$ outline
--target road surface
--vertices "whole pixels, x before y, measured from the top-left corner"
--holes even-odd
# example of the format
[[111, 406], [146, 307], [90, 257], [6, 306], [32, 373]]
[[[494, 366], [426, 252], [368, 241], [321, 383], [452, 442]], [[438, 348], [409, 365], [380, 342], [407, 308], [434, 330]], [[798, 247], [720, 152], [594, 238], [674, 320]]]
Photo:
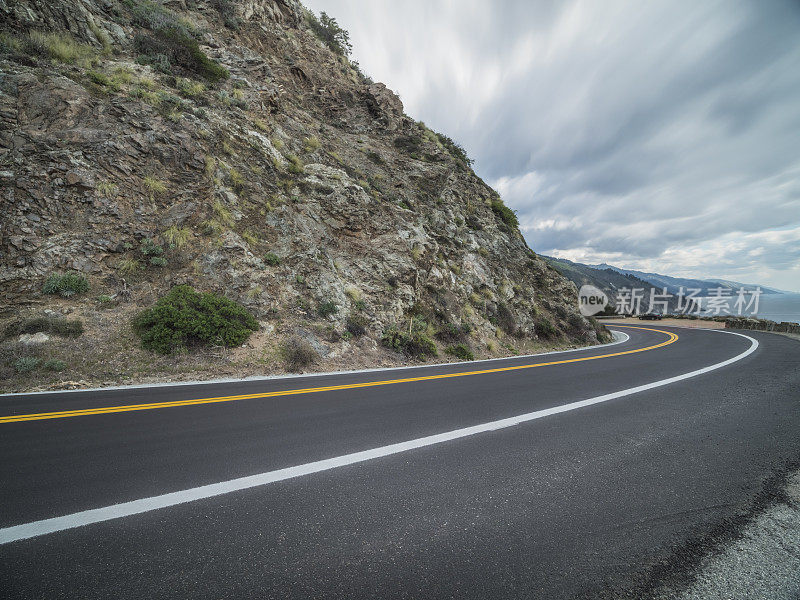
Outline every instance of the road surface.
[[735, 333], [644, 325], [637, 327], [610, 326], [630, 337], [614, 345], [531, 357], [354, 373], [236, 382], [8, 396], [0, 396], [0, 560], [4, 598], [530, 598], [647, 597], [661, 586], [681, 586], [705, 553], [732, 539], [749, 518], [777, 497], [785, 474], [797, 468], [800, 457], [800, 343], [760, 332]]

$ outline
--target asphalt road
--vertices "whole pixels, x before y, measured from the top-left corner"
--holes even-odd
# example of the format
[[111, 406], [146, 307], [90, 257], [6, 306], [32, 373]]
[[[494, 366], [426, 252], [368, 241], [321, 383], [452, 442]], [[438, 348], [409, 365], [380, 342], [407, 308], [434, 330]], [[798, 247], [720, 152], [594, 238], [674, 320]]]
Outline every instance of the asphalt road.
[[[15, 598], [536, 598], [647, 597], [661, 585], [681, 585], [704, 554], [723, 544], [776, 494], [784, 474], [798, 466], [800, 450], [800, 342], [779, 336], [746, 331], [759, 347], [731, 364], [688, 378], [625, 394], [613, 393], [669, 379], [745, 355], [755, 344], [730, 333], [642, 325], [648, 329], [624, 329], [631, 339], [617, 345], [544, 356], [385, 371], [227, 383], [0, 397], [0, 597]], [[203, 487], [266, 473], [266, 480], [245, 480], [240, 490], [215, 496]], [[58, 517], [56, 531], [23, 539], [38, 522]], [[103, 521], [86, 512], [120, 504], [122, 517]], [[611, 393], [592, 405], [571, 404]], [[74, 527], [86, 513], [90, 524]], [[317, 465], [307, 474], [296, 466]]]

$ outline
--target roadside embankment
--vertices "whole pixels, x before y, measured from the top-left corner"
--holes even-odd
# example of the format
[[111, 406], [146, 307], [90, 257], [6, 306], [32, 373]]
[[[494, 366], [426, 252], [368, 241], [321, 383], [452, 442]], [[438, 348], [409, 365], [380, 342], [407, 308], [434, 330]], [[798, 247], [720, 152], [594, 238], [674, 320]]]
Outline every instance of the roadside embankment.
[[602, 323], [608, 326], [618, 325], [633, 324], [642, 325], [653, 324], [694, 328], [717, 329], [725, 328], [725, 323], [720, 321], [706, 320], [695, 320], [681, 319], [665, 318], [655, 321], [642, 320], [635, 317], [622, 317], [624, 318], [601, 319], [597, 319]]
[[766, 331], [778, 333], [783, 333], [800, 334], [800, 325], [796, 323], [786, 322], [777, 323], [769, 320], [748, 318], [730, 318], [725, 321], [725, 327], [728, 328]]

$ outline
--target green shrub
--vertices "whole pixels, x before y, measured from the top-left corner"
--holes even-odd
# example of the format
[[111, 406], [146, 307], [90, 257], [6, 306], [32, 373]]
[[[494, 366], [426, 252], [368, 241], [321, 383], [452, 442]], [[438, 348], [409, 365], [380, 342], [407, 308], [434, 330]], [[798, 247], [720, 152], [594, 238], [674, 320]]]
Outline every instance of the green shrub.
[[157, 257], [162, 255], [164, 252], [164, 248], [160, 245], [156, 244], [152, 239], [144, 239], [140, 246], [140, 252], [145, 256]]
[[366, 334], [369, 323], [368, 319], [362, 315], [356, 314], [350, 314], [347, 319], [345, 326], [347, 331], [354, 337], [359, 337]]
[[470, 325], [465, 323], [459, 326], [449, 322], [445, 322], [440, 328], [435, 335], [436, 338], [444, 342], [463, 342], [471, 331]]
[[161, 268], [166, 267], [168, 263], [167, 259], [163, 257], [159, 256], [155, 256], [150, 258], [149, 263], [153, 266]]
[[409, 135], [403, 135], [394, 139], [394, 146], [412, 156], [412, 158], [418, 158], [421, 151], [423, 141], [421, 137]]
[[199, 293], [189, 286], [181, 285], [173, 288], [152, 307], [143, 311], [136, 316], [133, 322], [134, 331], [141, 338], [143, 347], [158, 353], [165, 354], [192, 346], [210, 344], [232, 347], [240, 345], [259, 327], [254, 317], [241, 305], [231, 300], [212, 293]]
[[78, 42], [67, 34], [51, 33], [46, 33], [38, 31], [31, 31], [23, 42], [24, 50], [29, 54], [48, 57], [53, 60], [67, 64], [74, 64], [79, 61], [85, 61], [93, 57], [94, 51], [90, 46]]
[[338, 312], [338, 306], [332, 301], [327, 301], [319, 304], [317, 311], [320, 317], [327, 317], [334, 314]]
[[515, 211], [505, 206], [501, 199], [496, 197], [491, 200], [491, 207], [494, 213], [509, 227], [513, 229], [518, 229], [519, 225], [518, 219]]
[[244, 177], [240, 171], [234, 168], [230, 168], [228, 173], [231, 181], [232, 186], [236, 191], [240, 191], [244, 187], [245, 181]]
[[86, 73], [88, 78], [94, 83], [98, 85], [103, 87], [107, 87], [113, 91], [119, 90], [120, 86], [116, 81], [101, 72], [95, 71], [87, 71]]
[[381, 155], [374, 151], [370, 150], [366, 154], [369, 159], [374, 163], [380, 165], [385, 164], [385, 162]]
[[277, 255], [272, 252], [265, 253], [264, 260], [265, 264], [269, 266], [278, 266], [280, 263], [280, 259]]
[[[137, 63], [151, 65], [154, 69], [172, 75], [177, 67], [185, 73], [202, 77], [213, 83], [230, 77], [228, 71], [215, 61], [209, 58], [200, 48], [198, 42], [203, 34], [192, 23], [176, 14], [164, 6], [161, 1], [141, 0], [122, 0], [124, 4], [131, 10], [134, 24], [152, 30], [148, 32], [138, 32], [134, 38], [134, 47], [140, 54], [136, 57]], [[179, 86], [192, 97], [202, 92], [202, 88]], [[166, 115], [175, 117], [174, 110]], [[148, 100], [152, 105], [158, 104]]]
[[241, 19], [237, 16], [234, 3], [232, 0], [213, 0], [212, 4], [219, 13], [223, 20], [225, 26], [235, 31], [239, 30], [241, 26]]
[[159, 28], [148, 34], [138, 34], [134, 40], [135, 47], [140, 54], [139, 61], [152, 65], [162, 71], [169, 73], [173, 64], [191, 73], [202, 77], [212, 83], [216, 83], [229, 78], [229, 72], [221, 65], [207, 56], [200, 48], [198, 42], [184, 29], [174, 25]]
[[52, 359], [47, 361], [43, 364], [43, 368], [47, 370], [58, 372], [63, 371], [67, 368], [67, 364], [63, 361], [55, 359]]
[[445, 350], [446, 353], [455, 357], [461, 360], [470, 361], [476, 360], [475, 359], [474, 355], [467, 345], [462, 343], [463, 344], [454, 345], [447, 347]]
[[442, 134], [436, 133], [438, 140], [447, 150], [453, 158], [454, 158], [461, 168], [466, 169], [472, 165], [473, 161], [467, 154], [465, 149], [459, 144], [446, 135]]
[[85, 292], [89, 290], [89, 283], [85, 277], [76, 273], [68, 273], [64, 274], [51, 274], [46, 281], [42, 290], [44, 294], [51, 295], [59, 295], [63, 297], [68, 297]]
[[280, 351], [285, 363], [287, 370], [291, 372], [298, 372], [313, 364], [319, 359], [319, 355], [312, 345], [308, 341], [295, 337], [287, 341], [283, 344]]
[[306, 14], [306, 19], [309, 26], [312, 31], [329, 49], [338, 54], [344, 56], [349, 56], [352, 50], [352, 46], [349, 40], [349, 33], [338, 25], [336, 19], [329, 16], [323, 10], [318, 19], [310, 10]]
[[176, 86], [180, 94], [185, 97], [191, 98], [195, 98], [201, 95], [206, 90], [205, 85], [201, 82], [183, 78], [179, 78], [176, 83]]
[[14, 366], [15, 370], [19, 373], [24, 373], [32, 371], [40, 365], [41, 361], [39, 358], [31, 357], [20, 357], [14, 362]]
[[2, 337], [6, 339], [23, 334], [29, 334], [41, 332], [57, 335], [63, 337], [79, 337], [84, 331], [83, 323], [79, 320], [69, 320], [59, 317], [36, 317], [27, 319], [15, 321], [7, 325]]
[[116, 268], [124, 275], [135, 275], [143, 268], [141, 263], [138, 259], [124, 258], [117, 263]]
[[542, 338], [549, 339], [558, 336], [558, 330], [552, 323], [552, 322], [544, 318], [540, 318], [535, 321], [535, 329], [538, 333], [539, 337], [544, 337]]
[[505, 303], [501, 302], [497, 306], [497, 312], [495, 316], [495, 324], [501, 328], [506, 333], [510, 335], [518, 335], [519, 332], [517, 326], [516, 321], [513, 314]]
[[603, 323], [599, 322], [595, 317], [588, 317], [588, 320], [593, 327], [596, 333], [599, 342], [606, 343], [612, 340], [613, 336]]
[[6, 54], [7, 53], [16, 53], [23, 49], [23, 44], [15, 37], [5, 32], [0, 32], [0, 53]]
[[154, 196], [163, 194], [167, 191], [167, 187], [165, 183], [157, 178], [149, 175], [144, 177], [142, 183], [152, 200]]
[[410, 357], [418, 359], [423, 359], [427, 357], [436, 357], [438, 353], [434, 342], [421, 331], [413, 331], [409, 333], [400, 330], [393, 326], [384, 331], [381, 342], [386, 347], [402, 352]]
[[308, 153], [312, 152], [320, 148], [321, 144], [318, 138], [314, 136], [310, 136], [304, 140], [304, 151]]
[[285, 157], [289, 163], [287, 169], [291, 174], [299, 175], [304, 173], [304, 166], [302, 162], [295, 154], [289, 154]]
[[165, 240], [174, 247], [180, 249], [187, 245], [191, 237], [191, 232], [189, 228], [178, 228], [177, 226], [173, 225], [165, 231], [163, 235]]

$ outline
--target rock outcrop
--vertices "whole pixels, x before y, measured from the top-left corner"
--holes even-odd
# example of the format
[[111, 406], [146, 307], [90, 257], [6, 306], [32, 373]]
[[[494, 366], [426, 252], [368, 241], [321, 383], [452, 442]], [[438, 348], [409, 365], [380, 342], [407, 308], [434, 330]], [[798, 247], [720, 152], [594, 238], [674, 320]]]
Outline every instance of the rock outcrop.
[[[305, 8], [293, 0], [152, 1], [148, 0], [0, 0], [0, 301], [8, 311], [39, 298], [43, 278], [55, 271], [74, 270], [87, 274], [95, 290], [112, 295], [124, 287], [126, 299], [116, 310], [140, 306], [175, 284], [186, 283], [225, 294], [247, 305], [261, 320], [280, 318], [297, 325], [316, 319], [315, 305], [333, 301], [340, 309], [325, 319], [333, 330], [343, 332], [348, 315], [357, 310], [368, 318], [370, 338], [377, 340], [384, 329], [416, 315], [434, 324], [468, 324], [473, 345], [544, 337], [582, 343], [596, 341], [596, 329], [576, 312], [575, 288], [529, 249], [495, 192], [471, 170], [451, 141], [405, 115], [400, 99], [384, 85], [372, 82], [312, 33]], [[165, 248], [166, 265], [153, 265], [142, 249], [146, 239]]]

